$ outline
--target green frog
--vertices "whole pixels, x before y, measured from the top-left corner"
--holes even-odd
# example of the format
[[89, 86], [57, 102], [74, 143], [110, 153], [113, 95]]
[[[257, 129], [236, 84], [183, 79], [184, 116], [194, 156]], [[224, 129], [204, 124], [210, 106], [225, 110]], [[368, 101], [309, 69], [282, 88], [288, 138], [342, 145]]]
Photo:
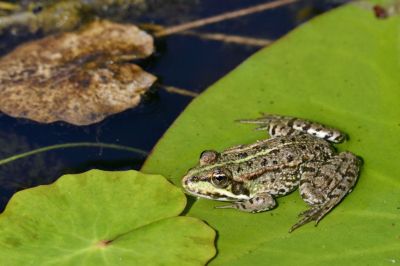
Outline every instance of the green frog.
[[214, 200], [231, 202], [230, 205], [217, 207], [221, 208], [234, 208], [245, 212], [256, 213], [270, 210], [277, 206], [275, 197], [287, 195], [298, 188], [302, 199], [311, 207], [300, 214], [300, 220], [290, 228], [290, 232], [313, 220], [316, 224], [351, 191], [357, 181], [362, 160], [351, 152], [343, 152], [337, 153], [332, 143], [341, 143], [347, 136], [338, 130], [313, 122], [293, 117], [274, 115], [266, 115], [260, 118], [252, 120], [239, 120], [243, 123], [252, 123], [260, 125], [259, 130], [267, 130], [271, 138], [258, 141], [252, 144], [236, 146], [220, 152], [208, 150], [202, 152], [197, 166], [189, 170], [182, 180], [183, 188], [190, 194], [195, 196]]

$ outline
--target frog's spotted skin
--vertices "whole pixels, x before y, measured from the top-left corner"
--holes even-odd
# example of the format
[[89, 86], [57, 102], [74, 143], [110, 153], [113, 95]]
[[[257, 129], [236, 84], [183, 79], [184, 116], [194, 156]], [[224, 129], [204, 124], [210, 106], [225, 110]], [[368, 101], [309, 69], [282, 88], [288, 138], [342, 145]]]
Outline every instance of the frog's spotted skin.
[[267, 115], [259, 119], [251, 120], [241, 120], [241, 122], [259, 124], [259, 129], [268, 130], [271, 138], [266, 140], [258, 141], [253, 144], [236, 146], [219, 153], [211, 150], [205, 151], [201, 154], [199, 165], [193, 168], [183, 177], [182, 184], [185, 190], [192, 195], [222, 201], [231, 201], [231, 205], [219, 207], [220, 208], [235, 208], [242, 211], [254, 213], [270, 210], [276, 206], [276, 197], [285, 195], [298, 188], [301, 196], [306, 203], [310, 205], [310, 209], [302, 213], [300, 221], [291, 228], [290, 232], [304, 224], [313, 221], [317, 223], [351, 191], [357, 179], [361, 162], [354, 154], [347, 152], [336, 153], [333, 146], [329, 142], [337, 143], [345, 140], [345, 135], [339, 131], [317, 123], [291, 117], [272, 115]]

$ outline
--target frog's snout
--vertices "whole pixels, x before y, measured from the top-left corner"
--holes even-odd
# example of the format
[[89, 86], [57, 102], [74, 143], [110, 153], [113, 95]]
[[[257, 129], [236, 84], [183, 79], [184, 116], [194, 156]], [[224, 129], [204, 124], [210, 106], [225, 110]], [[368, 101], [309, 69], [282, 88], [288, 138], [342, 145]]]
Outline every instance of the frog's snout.
[[188, 185], [189, 180], [189, 176], [187, 175], [185, 175], [182, 179], [181, 181], [182, 187], [186, 189]]
[[194, 183], [193, 182], [197, 180], [198, 179], [197, 176], [194, 176], [188, 173], [189, 174], [187, 174], [183, 177], [181, 183], [182, 181], [182, 187], [186, 190], [190, 190], [190, 185]]

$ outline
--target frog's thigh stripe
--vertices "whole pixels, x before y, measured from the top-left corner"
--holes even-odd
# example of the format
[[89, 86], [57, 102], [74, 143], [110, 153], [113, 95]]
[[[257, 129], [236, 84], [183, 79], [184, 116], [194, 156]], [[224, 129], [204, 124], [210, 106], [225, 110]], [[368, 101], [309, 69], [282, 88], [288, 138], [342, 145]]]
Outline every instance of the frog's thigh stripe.
[[282, 116], [269, 114], [265, 114], [263, 117], [256, 119], [239, 120], [240, 122], [245, 123], [250, 123], [259, 124], [260, 126], [257, 130], [268, 130], [270, 135], [273, 137], [280, 136], [287, 136], [296, 134], [296, 132], [301, 132], [309, 134], [314, 136], [320, 138], [327, 140], [334, 143], [340, 143], [346, 138], [345, 134], [335, 129], [326, 126], [322, 124], [313, 122], [306, 120], [288, 116]]
[[300, 134], [300, 132], [294, 128], [295, 127], [290, 126], [286, 123], [277, 122], [277, 123], [274, 122], [270, 124], [269, 130], [268, 132], [271, 137], [286, 136], [291, 136]]
[[320, 138], [327, 140], [331, 142], [338, 143], [342, 142], [345, 139], [346, 135], [339, 131], [335, 129], [327, 127], [321, 124], [308, 121], [299, 119], [297, 119], [293, 124], [293, 128], [297, 130], [314, 136]]
[[[338, 130], [328, 127], [322, 124], [313, 122], [306, 120], [288, 116], [266, 115], [263, 120], [270, 124], [269, 130], [270, 136], [275, 136], [275, 134], [282, 136], [291, 135], [295, 133], [287, 128], [292, 128], [298, 131], [305, 133], [336, 143], [342, 142], [345, 138], [347, 136]], [[277, 133], [274, 132], [277, 131]]]

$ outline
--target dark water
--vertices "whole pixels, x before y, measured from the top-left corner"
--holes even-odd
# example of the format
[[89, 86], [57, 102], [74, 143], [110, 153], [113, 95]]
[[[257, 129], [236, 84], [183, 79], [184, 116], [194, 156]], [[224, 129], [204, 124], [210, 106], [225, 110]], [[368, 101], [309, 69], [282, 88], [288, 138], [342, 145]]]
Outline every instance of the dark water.
[[[16, 119], [0, 113], [0, 159], [40, 147], [63, 143], [78, 142], [94, 142], [115, 143], [150, 151], [169, 126], [191, 101], [191, 97], [168, 93], [156, 86], [139, 107], [112, 116], [99, 123], [89, 126], [75, 126], [61, 122], [45, 125], [23, 119]], [[141, 63], [144, 68], [158, 77], [161, 84], [177, 87], [200, 93], [259, 49], [260, 47], [224, 43], [219, 41], [204, 40], [193, 36], [174, 35], [156, 40], [157, 52], [152, 58]], [[146, 157], [128, 152], [96, 148], [73, 148], [51, 151], [19, 160], [0, 166], [0, 210], [3, 209], [12, 194], [19, 190], [41, 184], [48, 184], [63, 174], [81, 172], [94, 168], [109, 170], [139, 169]], [[299, 1], [297, 3], [232, 20], [226, 21], [196, 29], [201, 32], [223, 33], [275, 40], [302, 23], [317, 15], [337, 6], [343, 2], [323, 1]], [[169, 16], [149, 13], [139, 18], [139, 22], [151, 22], [166, 25], [202, 18], [266, 2], [265, 0], [201, 0], [175, 12], [170, 12]], [[16, 41], [2, 37], [2, 46], [10, 48]], [[1, 53], [6, 53], [4, 48]]]

